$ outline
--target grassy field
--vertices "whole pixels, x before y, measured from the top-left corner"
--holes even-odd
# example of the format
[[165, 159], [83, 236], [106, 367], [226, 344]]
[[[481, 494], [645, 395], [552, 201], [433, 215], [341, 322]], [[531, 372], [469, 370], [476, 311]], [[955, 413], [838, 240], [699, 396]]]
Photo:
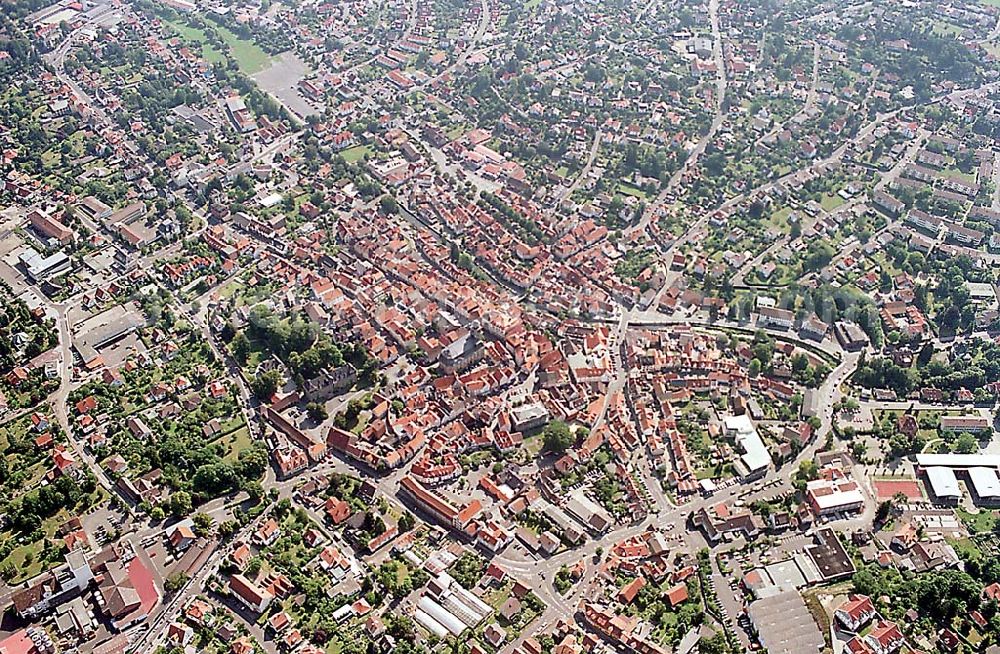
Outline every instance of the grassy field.
[[0, 451], [6, 453], [12, 444], [27, 438], [30, 421], [30, 415], [28, 415], [7, 423], [0, 427]]
[[43, 479], [51, 464], [50, 459], [33, 450], [27, 453], [19, 454], [12, 452], [11, 442], [32, 441], [38, 434], [32, 430], [29, 434], [30, 417], [26, 415], [0, 427], [0, 456], [5, 457], [11, 472], [24, 472], [26, 476], [18, 488], [10, 488], [15, 496], [19, 495], [35, 487]]
[[[54, 537], [60, 525], [72, 517], [72, 513], [68, 509], [63, 509], [49, 518], [42, 521], [41, 529], [45, 537], [35, 541], [23, 543], [13, 549], [8, 557], [0, 562], [0, 569], [6, 567], [8, 563], [12, 564], [16, 574], [6, 581], [11, 585], [15, 585], [32, 578], [62, 562], [62, 556], [57, 560], [50, 561], [43, 558], [42, 554], [45, 549], [45, 539]], [[0, 542], [16, 536], [10, 532], [0, 532]], [[102, 498], [105, 492], [99, 491]]]
[[[39, 574], [50, 566], [46, 561], [42, 560], [41, 554], [44, 548], [44, 540], [38, 540], [15, 548], [7, 558], [0, 562], [0, 566], [6, 566], [9, 562], [13, 567], [15, 574], [9, 580], [9, 584], [18, 584]], [[4, 532], [0, 537], [4, 539], [13, 538], [11, 534]]]
[[202, 51], [202, 55], [207, 62], [212, 63], [220, 63], [225, 61], [225, 54], [207, 43], [207, 35], [202, 30], [178, 21], [164, 21], [185, 41], [201, 45]]
[[[271, 62], [271, 57], [253, 41], [242, 38], [225, 27], [214, 26], [222, 40], [229, 49], [232, 56], [236, 61], [241, 71], [246, 74], [254, 74], [268, 67]], [[210, 63], [224, 62], [226, 58], [224, 53], [208, 44], [208, 35], [202, 30], [191, 26], [179, 21], [165, 21], [183, 40], [201, 45], [204, 58]]]
[[617, 190], [620, 194], [636, 197], [644, 201], [648, 199], [647, 194], [642, 190], [629, 184], [623, 183], [619, 183]]
[[345, 150], [340, 153], [344, 160], [350, 163], [356, 162], [363, 159], [366, 154], [371, 154], [372, 150], [369, 146], [363, 145], [359, 145]]
[[229, 47], [240, 68], [244, 73], [253, 74], [265, 69], [271, 64], [271, 57], [266, 52], [253, 42], [242, 38], [225, 28], [219, 27], [218, 30], [224, 41]]

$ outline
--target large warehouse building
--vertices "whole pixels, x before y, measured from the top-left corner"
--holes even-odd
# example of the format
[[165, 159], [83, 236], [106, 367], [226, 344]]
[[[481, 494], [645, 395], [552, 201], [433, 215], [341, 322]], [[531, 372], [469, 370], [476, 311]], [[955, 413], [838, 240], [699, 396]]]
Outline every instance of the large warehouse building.
[[918, 472], [926, 478], [933, 501], [941, 504], [954, 505], [960, 502], [963, 494], [959, 480], [964, 481], [974, 503], [981, 506], [1000, 506], [1000, 456], [983, 454], [918, 454], [917, 458]]

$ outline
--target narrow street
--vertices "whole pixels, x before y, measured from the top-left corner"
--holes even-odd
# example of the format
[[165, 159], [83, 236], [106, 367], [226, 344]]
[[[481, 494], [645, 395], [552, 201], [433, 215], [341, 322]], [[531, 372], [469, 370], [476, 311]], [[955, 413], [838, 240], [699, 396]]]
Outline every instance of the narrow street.
[[570, 186], [564, 192], [563, 197], [570, 198], [572, 194], [587, 178], [597, 158], [601, 142], [601, 131], [597, 128], [590, 148], [587, 160]]
[[[62, 359], [60, 366], [60, 386], [49, 398], [49, 402], [57, 421], [76, 457], [86, 465], [94, 474], [99, 484], [112, 496], [118, 497], [113, 481], [81, 442], [75, 436], [68, 414], [68, 397], [73, 387], [72, 381], [73, 365], [72, 336], [69, 314], [80, 305], [78, 300], [58, 303], [48, 303], [48, 309], [56, 314], [56, 325], [59, 337], [59, 346]], [[122, 504], [131, 513], [133, 508], [123, 499]]]
[[[814, 107], [817, 95], [817, 89], [819, 72], [820, 46], [818, 43], [813, 43], [813, 60], [810, 86], [807, 92], [807, 96], [802, 108], [786, 120], [775, 124], [770, 131], [760, 137], [760, 141], [766, 141], [775, 137], [778, 133], [782, 131], [789, 122], [795, 122], [800, 116], [807, 116]], [[747, 143], [748, 147], [752, 147], [753, 143]]]
[[698, 159], [715, 137], [725, 120], [724, 108], [727, 85], [724, 51], [718, 12], [719, 8], [719, 0], [709, 0], [709, 12], [713, 41], [713, 60], [717, 70], [714, 98], [716, 105], [715, 116], [708, 131], [697, 143], [689, 153], [683, 164], [670, 178], [655, 200], [650, 203], [639, 222], [625, 230], [625, 235], [634, 238], [638, 238], [645, 234], [649, 225], [658, 214], [670, 195], [676, 190], [685, 176], [697, 163]]

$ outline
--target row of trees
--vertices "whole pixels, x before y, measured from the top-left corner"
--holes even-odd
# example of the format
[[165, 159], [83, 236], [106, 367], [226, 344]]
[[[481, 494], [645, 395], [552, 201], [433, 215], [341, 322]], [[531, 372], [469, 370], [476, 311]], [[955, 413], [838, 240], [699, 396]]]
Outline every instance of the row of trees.
[[494, 194], [484, 192], [481, 196], [481, 205], [485, 208], [491, 208], [496, 216], [504, 223], [507, 228], [516, 233], [530, 245], [536, 244], [544, 238], [544, 234], [539, 226], [533, 221], [521, 215], [503, 200]]

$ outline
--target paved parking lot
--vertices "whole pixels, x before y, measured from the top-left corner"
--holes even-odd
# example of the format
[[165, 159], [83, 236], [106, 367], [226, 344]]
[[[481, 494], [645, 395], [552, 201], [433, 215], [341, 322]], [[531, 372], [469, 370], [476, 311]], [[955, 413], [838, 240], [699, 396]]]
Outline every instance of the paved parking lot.
[[21, 238], [15, 234], [9, 234], [0, 239], [0, 279], [10, 287], [14, 295], [19, 295], [30, 287], [21, 273], [15, 269], [20, 254], [26, 247]]
[[724, 574], [718, 571], [717, 563], [713, 560], [712, 567], [713, 573], [709, 579], [713, 587], [723, 612], [723, 617], [734, 631], [744, 650], [748, 650], [751, 643], [749, 636], [739, 625], [738, 618], [744, 609], [744, 599], [743, 594], [739, 587], [739, 581], [742, 577], [738, 568], [734, 568]]
[[316, 113], [316, 108], [302, 96], [298, 89], [298, 83], [312, 73], [307, 63], [302, 60], [293, 52], [287, 52], [273, 58], [270, 66], [252, 76], [262, 88], [276, 97], [291, 111], [301, 117]]

